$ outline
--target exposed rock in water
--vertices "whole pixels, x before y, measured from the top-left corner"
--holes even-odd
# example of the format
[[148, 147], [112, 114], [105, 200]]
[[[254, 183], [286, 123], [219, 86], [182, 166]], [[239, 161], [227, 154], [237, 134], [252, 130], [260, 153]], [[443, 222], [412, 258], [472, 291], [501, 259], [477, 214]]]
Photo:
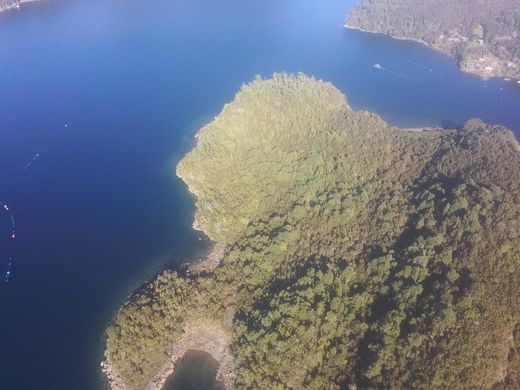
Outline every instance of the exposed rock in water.
[[0, 0], [0, 12], [5, 11], [12, 9], [19, 9], [22, 4], [40, 1], [43, 1], [41, 0]]
[[199, 276], [208, 273], [213, 272], [221, 263], [223, 259], [225, 250], [225, 245], [221, 243], [215, 243], [210, 252], [203, 258], [189, 263], [185, 263], [182, 267], [184, 271], [186, 276], [193, 277]]

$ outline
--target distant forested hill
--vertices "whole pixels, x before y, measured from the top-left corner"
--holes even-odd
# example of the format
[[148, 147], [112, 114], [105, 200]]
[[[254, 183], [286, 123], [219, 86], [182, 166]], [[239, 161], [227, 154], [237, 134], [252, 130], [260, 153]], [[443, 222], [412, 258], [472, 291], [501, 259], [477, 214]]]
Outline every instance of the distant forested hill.
[[214, 240], [226, 246], [223, 264], [204, 277], [186, 278], [168, 270], [129, 299], [107, 331], [106, 359], [121, 381], [117, 389], [143, 389], [174, 353], [194, 322], [213, 324], [229, 334], [235, 372], [229, 374], [238, 389], [468, 389], [511, 390], [520, 388], [520, 144], [509, 130], [472, 119], [460, 130], [416, 132], [391, 127], [374, 113], [351, 110], [344, 96], [330, 84], [306, 77], [279, 75], [245, 85], [230, 104], [199, 134], [197, 146], [178, 164], [177, 172], [196, 196], [196, 223]]
[[462, 70], [484, 77], [500, 76], [520, 79], [520, 1], [516, 0], [361, 0], [359, 5], [355, 7], [346, 20], [346, 26], [363, 29], [367, 31], [388, 34], [394, 37], [419, 40], [439, 50], [456, 57]]

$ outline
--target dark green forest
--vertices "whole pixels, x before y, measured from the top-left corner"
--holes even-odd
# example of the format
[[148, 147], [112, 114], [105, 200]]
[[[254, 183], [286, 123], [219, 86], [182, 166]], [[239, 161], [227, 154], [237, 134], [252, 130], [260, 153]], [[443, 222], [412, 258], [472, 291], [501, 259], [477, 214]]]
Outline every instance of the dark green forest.
[[350, 109], [345, 97], [331, 84], [300, 75], [275, 74], [272, 79], [246, 84], [219, 116], [199, 133], [197, 145], [179, 164], [176, 171], [196, 197], [196, 222], [212, 240], [227, 245], [223, 264], [210, 274], [189, 280], [168, 270], [134, 295], [123, 308], [107, 331], [106, 356], [131, 389], [142, 389], [159, 369], [190, 318], [208, 318], [231, 334], [236, 373], [237, 389], [520, 389], [520, 160], [520, 147], [510, 130], [471, 119], [462, 129], [417, 132], [391, 127], [375, 114]]

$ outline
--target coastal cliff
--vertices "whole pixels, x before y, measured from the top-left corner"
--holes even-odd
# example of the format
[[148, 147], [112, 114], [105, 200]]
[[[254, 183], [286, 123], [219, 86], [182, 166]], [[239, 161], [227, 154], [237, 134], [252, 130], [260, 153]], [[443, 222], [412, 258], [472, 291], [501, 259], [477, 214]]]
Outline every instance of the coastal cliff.
[[520, 146], [510, 130], [474, 119], [458, 130], [407, 131], [390, 126], [374, 113], [352, 110], [345, 97], [331, 84], [301, 75], [275, 74], [272, 79], [255, 81], [242, 87], [233, 100], [198, 136], [197, 146], [177, 165], [177, 173], [196, 197], [196, 225], [221, 246], [207, 266], [192, 268], [197, 275], [179, 271], [165, 271], [131, 297], [108, 328], [104, 368], [112, 377], [112, 390], [160, 389], [180, 358], [190, 348], [207, 350], [221, 363], [217, 378], [227, 388], [292, 389], [395, 388], [514, 390], [520, 387], [520, 204]]
[[346, 19], [345, 27], [369, 32], [386, 34], [398, 39], [408, 39], [417, 41], [451, 56], [456, 59], [461, 70], [477, 75], [483, 78], [498, 77], [520, 80], [520, 4], [515, 0], [505, 0], [493, 1], [479, 0], [471, 1], [463, 0], [423, 1], [419, 3], [412, 0], [362, 0], [353, 9]]

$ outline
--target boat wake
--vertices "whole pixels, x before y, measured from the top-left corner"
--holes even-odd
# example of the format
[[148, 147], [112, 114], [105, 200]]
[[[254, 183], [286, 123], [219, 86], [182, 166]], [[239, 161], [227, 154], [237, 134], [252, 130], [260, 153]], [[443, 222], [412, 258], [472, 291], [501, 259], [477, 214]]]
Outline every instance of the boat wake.
[[4, 212], [8, 216], [10, 223], [10, 234], [11, 248], [9, 248], [9, 253], [8, 257], [7, 268], [4, 275], [4, 282], [7, 283], [11, 279], [12, 273], [12, 268], [14, 260], [14, 242], [16, 239], [16, 225], [14, 215], [10, 207], [6, 202], [2, 202], [2, 208]]
[[[15, 261], [15, 242], [17, 237], [15, 216], [11, 206], [6, 201], [0, 200], [1, 207], [1, 211], [6, 215], [9, 221], [10, 225], [9, 235], [10, 247], [8, 250], [6, 266], [4, 276], [4, 283], [8, 283], [11, 279], [13, 275], [13, 268]], [[40, 156], [38, 152], [24, 167], [14, 179], [10, 183], [11, 185], [23, 175], [36, 161]]]
[[385, 67], [378, 63], [376, 63], [372, 66], [376, 69], [390, 74], [397, 77], [404, 79], [404, 80], [416, 83], [420, 82], [418, 80], [414, 79], [403, 73]]

